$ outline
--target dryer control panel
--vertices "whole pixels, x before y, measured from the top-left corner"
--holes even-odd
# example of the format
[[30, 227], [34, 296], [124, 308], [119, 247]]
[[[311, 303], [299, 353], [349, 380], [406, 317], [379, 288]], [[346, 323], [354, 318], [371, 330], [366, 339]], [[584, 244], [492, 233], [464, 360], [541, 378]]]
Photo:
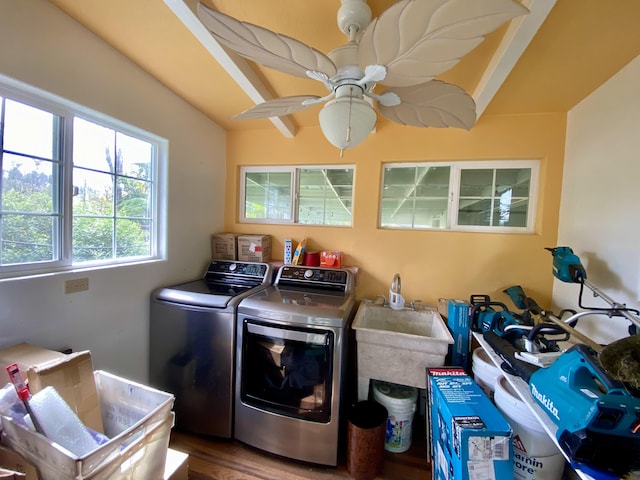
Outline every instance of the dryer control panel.
[[286, 265], [282, 267], [278, 273], [275, 284], [281, 286], [292, 286], [331, 290], [345, 292], [350, 292], [352, 288], [352, 275], [350, 271], [345, 269], [299, 266]]

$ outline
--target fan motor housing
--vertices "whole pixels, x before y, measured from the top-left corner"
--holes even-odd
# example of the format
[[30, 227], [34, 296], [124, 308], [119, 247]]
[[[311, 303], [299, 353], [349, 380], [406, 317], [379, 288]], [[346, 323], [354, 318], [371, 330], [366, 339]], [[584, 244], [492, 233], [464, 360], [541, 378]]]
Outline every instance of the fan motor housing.
[[357, 34], [366, 28], [371, 21], [371, 10], [365, 0], [341, 0], [341, 6], [337, 15], [337, 22], [340, 29], [344, 34], [350, 37], [352, 33]]

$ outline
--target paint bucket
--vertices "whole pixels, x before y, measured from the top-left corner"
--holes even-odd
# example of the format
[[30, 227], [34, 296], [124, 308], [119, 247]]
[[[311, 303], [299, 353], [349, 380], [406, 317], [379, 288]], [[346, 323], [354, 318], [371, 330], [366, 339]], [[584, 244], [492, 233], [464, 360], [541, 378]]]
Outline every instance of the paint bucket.
[[409, 387], [381, 381], [373, 380], [372, 385], [373, 399], [385, 407], [388, 412], [385, 437], [385, 450], [395, 453], [401, 453], [406, 451], [410, 448], [412, 439], [412, 424], [417, 402], [417, 389], [413, 387]]
[[527, 406], [509, 384], [505, 376], [500, 376], [496, 382], [494, 399], [497, 407], [511, 426], [513, 431], [514, 459], [514, 479], [523, 480], [562, 480], [565, 463], [564, 457], [553, 440]]
[[502, 374], [501, 370], [492, 362], [487, 353], [483, 348], [479, 347], [474, 349], [472, 357], [472, 372], [475, 381], [492, 401], [494, 400], [494, 396], [496, 381]]

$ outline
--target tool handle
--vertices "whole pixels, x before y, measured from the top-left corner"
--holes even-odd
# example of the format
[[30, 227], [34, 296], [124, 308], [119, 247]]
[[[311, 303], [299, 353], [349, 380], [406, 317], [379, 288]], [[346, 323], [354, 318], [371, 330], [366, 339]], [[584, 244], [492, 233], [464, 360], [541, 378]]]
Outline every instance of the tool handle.
[[622, 383], [610, 377], [601, 365], [593, 349], [586, 345], [582, 344], [576, 344], [567, 351], [567, 353], [574, 350], [579, 352], [586, 363], [588, 368], [591, 372], [604, 386], [607, 390], [607, 392], [614, 390], [624, 390], [625, 388]]
[[17, 364], [14, 363], [6, 367], [6, 370], [20, 400], [26, 402], [30, 397], [30, 392], [20, 372]]
[[16, 363], [14, 363], [6, 367], [6, 370], [19, 398], [23, 403], [27, 412], [29, 415], [36, 431], [44, 435], [44, 433], [34, 413], [31, 408], [29, 401], [31, 397], [31, 393], [22, 376]]
[[507, 373], [513, 373], [519, 376], [528, 383], [531, 375], [539, 369], [538, 367], [517, 359], [514, 355], [519, 351], [509, 342], [492, 331], [487, 331], [482, 334], [484, 339], [504, 361], [512, 371]]

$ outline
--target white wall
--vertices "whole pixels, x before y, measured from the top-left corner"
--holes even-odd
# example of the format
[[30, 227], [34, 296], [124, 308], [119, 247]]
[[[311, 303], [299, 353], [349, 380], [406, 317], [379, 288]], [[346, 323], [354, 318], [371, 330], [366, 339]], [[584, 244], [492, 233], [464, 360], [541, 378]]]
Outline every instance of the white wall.
[[[28, 83], [169, 139], [168, 190], [168, 261], [153, 263], [0, 282], [0, 348], [25, 340], [49, 348], [71, 347], [75, 350], [91, 350], [95, 367], [141, 381], [147, 381], [148, 361], [148, 309], [150, 292], [156, 287], [200, 277], [210, 255], [210, 234], [223, 228], [226, 140], [225, 132], [93, 34], [45, 0], [0, 0], [0, 73]], [[89, 291], [64, 295], [64, 280], [89, 276]]]
[[[640, 309], [640, 58], [638, 57], [568, 113], [568, 121], [558, 244], [572, 247], [586, 268], [589, 281], [613, 300]], [[587, 328], [605, 342], [626, 334], [627, 320], [598, 316], [591, 317]], [[554, 308], [577, 308], [578, 286], [555, 280], [553, 297]], [[583, 305], [608, 306], [600, 299], [594, 299], [589, 290], [583, 298]]]

